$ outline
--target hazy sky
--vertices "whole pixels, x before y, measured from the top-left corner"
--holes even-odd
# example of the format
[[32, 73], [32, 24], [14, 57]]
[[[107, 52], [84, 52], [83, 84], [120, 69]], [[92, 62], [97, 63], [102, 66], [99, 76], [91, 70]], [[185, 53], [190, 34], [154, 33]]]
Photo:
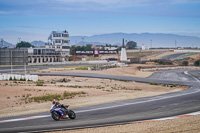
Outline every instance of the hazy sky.
[[17, 38], [21, 37], [21, 40], [28, 41], [39, 40], [46, 41], [52, 30], [57, 30], [62, 31], [67, 30], [71, 36], [78, 35], [94, 35], [98, 34], [119, 32], [128, 33], [142, 33], [146, 32], [153, 33], [171, 33], [175, 34], [196, 36], [200, 37], [200, 0], [0, 0], [0, 38], [4, 38], [5, 41], [15, 44], [18, 42]]

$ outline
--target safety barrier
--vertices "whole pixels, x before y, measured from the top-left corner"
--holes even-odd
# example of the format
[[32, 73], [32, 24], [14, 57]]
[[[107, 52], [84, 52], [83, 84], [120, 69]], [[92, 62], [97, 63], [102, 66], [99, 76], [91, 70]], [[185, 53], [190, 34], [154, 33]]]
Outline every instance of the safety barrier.
[[3, 73], [5, 74], [0, 74], [0, 80], [21, 80], [24, 81], [22, 80], [27, 81], [38, 81], [38, 75], [28, 75], [14, 74], [7, 74]]

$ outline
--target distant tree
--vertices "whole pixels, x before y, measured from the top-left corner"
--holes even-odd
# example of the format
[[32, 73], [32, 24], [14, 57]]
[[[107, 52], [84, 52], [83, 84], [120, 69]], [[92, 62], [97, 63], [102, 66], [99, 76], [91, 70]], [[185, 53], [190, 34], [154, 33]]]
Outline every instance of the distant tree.
[[17, 43], [16, 48], [27, 47], [34, 47], [34, 45], [32, 45], [28, 42], [22, 41], [19, 43]]
[[137, 43], [133, 41], [129, 41], [126, 45], [127, 49], [135, 49], [137, 47]]
[[188, 64], [188, 61], [183, 61], [182, 64], [184, 66], [188, 66], [189, 62]]
[[194, 66], [200, 66], [200, 59], [198, 61], [197, 59], [194, 63]]
[[80, 51], [78, 50], [83, 51], [83, 50], [86, 51], [94, 50], [92, 47], [91, 49], [92, 45], [90, 44], [85, 45], [87, 46], [72, 46], [70, 49], [70, 54], [73, 55], [74, 55], [75, 50], [76, 51]]

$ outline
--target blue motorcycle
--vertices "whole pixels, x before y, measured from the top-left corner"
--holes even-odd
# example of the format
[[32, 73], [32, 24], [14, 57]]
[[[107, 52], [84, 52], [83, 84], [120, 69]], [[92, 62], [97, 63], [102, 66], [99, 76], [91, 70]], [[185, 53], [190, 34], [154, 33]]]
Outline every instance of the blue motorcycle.
[[61, 119], [67, 119], [69, 117], [71, 119], [75, 119], [76, 117], [76, 115], [74, 111], [70, 110], [68, 110], [69, 105], [64, 107], [62, 107], [63, 105], [62, 106], [58, 106], [52, 105], [50, 112], [52, 117], [55, 121], [59, 121]]

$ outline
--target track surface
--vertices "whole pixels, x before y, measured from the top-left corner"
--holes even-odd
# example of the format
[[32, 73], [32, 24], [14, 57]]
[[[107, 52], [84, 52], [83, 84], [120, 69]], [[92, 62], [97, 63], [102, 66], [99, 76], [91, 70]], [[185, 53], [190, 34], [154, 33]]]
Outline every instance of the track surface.
[[178, 53], [176, 54], [168, 55], [161, 58], [167, 60], [172, 60], [176, 58], [178, 58], [187, 54], [189, 53]]
[[[73, 120], [68, 119], [59, 121], [54, 121], [50, 116], [49, 112], [37, 114], [7, 118], [0, 119], [0, 132], [37, 132], [58, 130], [71, 129], [100, 126], [127, 123], [129, 122], [146, 120], [173, 116], [190, 113], [200, 111], [200, 83], [198, 79], [200, 79], [200, 71], [187, 71], [180, 70], [178, 71], [167, 71], [157, 72], [148, 78], [141, 78], [122, 76], [116, 76], [96, 74], [80, 73], [68, 73], [64, 74], [54, 73], [44, 73], [39, 75], [52, 75], [75, 76], [88, 77], [101, 78], [127, 80], [131, 81], [144, 82], [153, 82], [169, 84], [179, 84], [192, 86], [189, 89], [179, 92], [167, 94], [151, 97], [142, 98], [111, 103], [98, 105], [79, 108], [73, 109], [77, 114], [77, 119]], [[33, 117], [31, 116], [39, 116], [44, 118], [29, 119], [25, 120], [18, 120], [21, 118]], [[9, 122], [5, 120], [11, 120]]]

